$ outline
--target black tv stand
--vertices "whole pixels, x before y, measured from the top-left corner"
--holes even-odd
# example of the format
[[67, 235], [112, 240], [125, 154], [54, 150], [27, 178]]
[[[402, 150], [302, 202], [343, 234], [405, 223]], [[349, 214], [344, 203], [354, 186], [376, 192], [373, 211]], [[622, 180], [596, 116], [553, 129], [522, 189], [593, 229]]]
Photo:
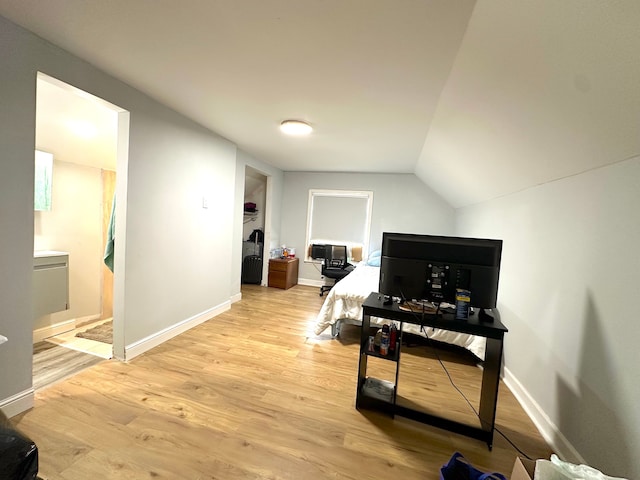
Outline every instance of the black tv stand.
[[[429, 314], [419, 315], [414, 312], [402, 310], [398, 304], [384, 305], [385, 296], [374, 292], [369, 295], [363, 306], [356, 404], [356, 409], [372, 409], [389, 413], [392, 417], [400, 416], [431, 425], [486, 442], [487, 446], [492, 449], [503, 346], [504, 334], [509, 330], [501, 323], [498, 309], [491, 311], [495, 318], [492, 324], [481, 323], [478, 317], [462, 321], [455, 319], [455, 314]], [[442, 411], [445, 416], [436, 415], [415, 408], [398, 393], [399, 370], [402, 356], [402, 345], [403, 327], [405, 323], [418, 324], [430, 327], [485, 337], [486, 345], [482, 376], [478, 414], [480, 426], [460, 422], [446, 417], [446, 404], [435, 409]], [[399, 322], [398, 335], [395, 351], [385, 356], [376, 351], [369, 350], [368, 346], [371, 322], [371, 316]], [[367, 366], [369, 357], [377, 357], [395, 362], [395, 381], [389, 381], [368, 375]]]

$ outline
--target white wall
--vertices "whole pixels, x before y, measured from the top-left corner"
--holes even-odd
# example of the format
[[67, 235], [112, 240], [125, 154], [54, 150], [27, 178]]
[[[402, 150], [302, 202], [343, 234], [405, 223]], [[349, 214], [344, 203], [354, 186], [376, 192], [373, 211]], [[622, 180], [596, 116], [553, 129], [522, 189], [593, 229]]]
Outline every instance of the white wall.
[[[0, 349], [0, 405], [9, 415], [29, 407], [33, 397], [31, 373], [32, 355], [31, 285], [34, 232], [33, 191], [36, 96], [36, 76], [39, 71], [93, 94], [130, 112], [129, 153], [128, 165], [118, 165], [118, 216], [116, 220], [116, 265], [114, 295], [121, 304], [114, 320], [114, 330], [120, 329], [120, 335], [114, 337], [114, 349], [121, 343], [129, 352], [165, 335], [195, 319], [206, 318], [230, 306], [232, 267], [239, 272], [239, 259], [232, 262], [237, 222], [241, 224], [241, 215], [235, 213], [236, 146], [158, 103], [136, 90], [0, 17], [0, 136], [2, 171], [0, 178], [0, 230], [2, 234], [0, 253], [0, 333], [10, 338]], [[210, 208], [202, 209], [203, 196], [207, 198]]]
[[[126, 267], [125, 276], [127, 289], [125, 325], [125, 345], [141, 340], [163, 329], [229, 302], [231, 261], [229, 254], [232, 248], [235, 159], [235, 146], [169, 111], [154, 107], [131, 113], [131, 126], [128, 179], [126, 253]], [[202, 208], [205, 197], [209, 208]]]
[[640, 224], [637, 211], [640, 206], [640, 157], [457, 211], [457, 234], [501, 238], [504, 242], [498, 303], [503, 323], [510, 329], [505, 338], [506, 376], [542, 429], [562, 454], [587, 463], [611, 475], [640, 479], [640, 409], [640, 377], [638, 349], [640, 330], [637, 300], [640, 282]]
[[54, 159], [52, 187], [52, 210], [34, 212], [34, 250], [53, 250], [69, 252], [69, 310], [54, 313], [37, 319], [33, 329], [49, 327], [58, 323], [74, 319], [81, 322], [97, 318], [101, 315], [102, 281], [102, 183], [101, 170], [97, 168], [72, 164]]
[[299, 270], [300, 283], [314, 284], [320, 281], [319, 265], [302, 261], [305, 249], [308, 197], [310, 189], [365, 190], [374, 192], [370, 239], [370, 250], [380, 249], [383, 231], [393, 231], [417, 233], [452, 234], [454, 229], [455, 211], [413, 174], [310, 173], [300, 172], [284, 172], [283, 212], [281, 234], [281, 243], [294, 248], [301, 259]]

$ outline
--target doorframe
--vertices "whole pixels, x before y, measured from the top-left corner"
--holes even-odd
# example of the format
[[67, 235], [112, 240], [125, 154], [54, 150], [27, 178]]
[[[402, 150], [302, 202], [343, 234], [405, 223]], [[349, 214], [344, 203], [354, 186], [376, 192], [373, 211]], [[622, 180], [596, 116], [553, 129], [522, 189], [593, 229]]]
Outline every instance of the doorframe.
[[[75, 95], [88, 96], [101, 105], [117, 113], [116, 180], [116, 197], [121, 200], [116, 202], [115, 210], [117, 221], [115, 227], [115, 235], [118, 240], [118, 248], [115, 249], [114, 258], [113, 324], [113, 340], [112, 349], [114, 358], [122, 361], [126, 360], [124, 289], [125, 254], [126, 238], [126, 220], [127, 206], [129, 147], [130, 112], [96, 95], [50, 75], [40, 70], [36, 74], [36, 89], [38, 80], [44, 81], [55, 85]], [[34, 142], [36, 137], [34, 130]]]
[[127, 214], [127, 209], [129, 146], [130, 118], [130, 112], [120, 108], [118, 115], [117, 149], [116, 172], [116, 194], [115, 219], [115, 237], [117, 246], [114, 250], [114, 265], [113, 310], [113, 357], [119, 360], [126, 361], [125, 310], [125, 286]]
[[[246, 194], [246, 188], [247, 170], [248, 168], [264, 177], [265, 181], [265, 195], [263, 236], [262, 275], [261, 286], [267, 286], [268, 269], [269, 259], [269, 252], [271, 248], [271, 244], [272, 228], [271, 224], [272, 220], [272, 194], [273, 196], [272, 176], [258, 167], [245, 163], [243, 175], [243, 201]], [[240, 266], [240, 289], [242, 285], [242, 266], [243, 260], [241, 257]], [[242, 240], [244, 241], [244, 223], [243, 230]]]
[[265, 223], [264, 232], [263, 255], [263, 262], [262, 269], [263, 269], [261, 286], [268, 286], [269, 255], [271, 248], [272, 224], [272, 206], [273, 184], [273, 179], [271, 175], [265, 174], [266, 178], [265, 207]]

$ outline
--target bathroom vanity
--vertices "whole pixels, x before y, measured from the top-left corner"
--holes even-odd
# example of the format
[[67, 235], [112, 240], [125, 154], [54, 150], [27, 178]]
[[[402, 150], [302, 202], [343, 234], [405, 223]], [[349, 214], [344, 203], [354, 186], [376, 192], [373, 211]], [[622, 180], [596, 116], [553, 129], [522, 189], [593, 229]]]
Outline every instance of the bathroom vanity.
[[33, 277], [34, 295], [34, 317], [37, 318], [43, 315], [65, 310], [69, 309], [69, 254], [66, 252], [54, 251], [36, 251], [34, 254], [34, 273]]

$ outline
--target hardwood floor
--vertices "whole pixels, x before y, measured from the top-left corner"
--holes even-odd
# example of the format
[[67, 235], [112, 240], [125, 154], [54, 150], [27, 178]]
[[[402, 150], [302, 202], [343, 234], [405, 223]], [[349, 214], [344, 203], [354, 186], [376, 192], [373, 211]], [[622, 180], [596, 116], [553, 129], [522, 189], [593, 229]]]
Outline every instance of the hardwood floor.
[[[108, 359], [66, 380], [36, 393], [35, 407], [12, 421], [38, 444], [42, 479], [85, 480], [89, 478], [122, 479], [154, 478], [175, 479], [438, 479], [440, 468], [456, 450], [461, 452], [478, 468], [510, 474], [517, 451], [497, 433], [492, 452], [482, 442], [408, 420], [355, 409], [359, 327], [346, 326], [338, 340], [326, 335], [306, 338], [322, 302], [317, 288], [298, 286], [286, 290], [247, 285], [243, 287], [243, 299], [226, 312], [126, 363]], [[438, 410], [474, 421], [471, 409], [449, 382], [433, 352], [416, 346], [413, 355], [406, 354], [401, 372], [402, 394], [419, 403], [428, 395]], [[531, 457], [549, 458], [551, 451], [509, 391], [501, 385], [496, 426]], [[446, 349], [439, 353], [457, 386], [471, 397], [478, 391], [481, 371], [470, 356]]]

